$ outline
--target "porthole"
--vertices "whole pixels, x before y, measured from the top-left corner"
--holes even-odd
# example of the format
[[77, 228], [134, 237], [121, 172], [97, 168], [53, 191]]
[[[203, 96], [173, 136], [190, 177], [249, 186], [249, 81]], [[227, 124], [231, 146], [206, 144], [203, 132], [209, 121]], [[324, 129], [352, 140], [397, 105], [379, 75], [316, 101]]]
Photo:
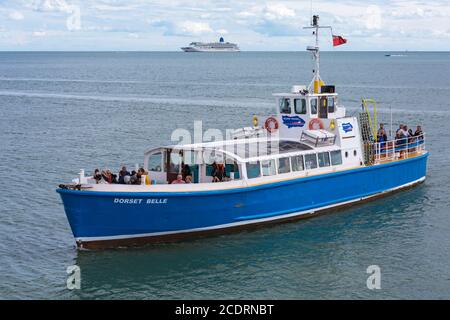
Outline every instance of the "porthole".
[[355, 149], [353, 153], [354, 155], [355, 157], [357, 155], [357, 151]]
[[348, 152], [346, 150], [345, 155], [345, 157], [348, 158]]

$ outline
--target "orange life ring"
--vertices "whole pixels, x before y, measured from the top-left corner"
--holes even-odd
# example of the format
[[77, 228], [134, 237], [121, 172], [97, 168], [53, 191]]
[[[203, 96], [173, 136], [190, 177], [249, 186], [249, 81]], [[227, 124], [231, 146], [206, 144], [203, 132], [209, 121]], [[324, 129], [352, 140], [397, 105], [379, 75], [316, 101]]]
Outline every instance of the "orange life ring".
[[312, 118], [314, 119], [311, 119], [308, 125], [309, 129], [311, 130], [324, 129], [324, 125], [322, 121], [323, 120], [321, 120], [317, 118]]
[[264, 126], [266, 130], [270, 133], [272, 133], [279, 129], [279, 124], [276, 118], [272, 117], [270, 117], [266, 119], [265, 124]]

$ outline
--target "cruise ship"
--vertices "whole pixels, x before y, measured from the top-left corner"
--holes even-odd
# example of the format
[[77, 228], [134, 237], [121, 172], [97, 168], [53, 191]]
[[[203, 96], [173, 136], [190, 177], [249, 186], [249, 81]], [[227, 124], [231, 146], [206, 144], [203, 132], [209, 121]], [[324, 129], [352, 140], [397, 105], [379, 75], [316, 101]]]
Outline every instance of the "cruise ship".
[[186, 47], [182, 47], [181, 49], [186, 52], [236, 52], [240, 51], [239, 47], [235, 44], [233, 43], [225, 42], [223, 37], [221, 37], [218, 42], [202, 43], [204, 42], [194, 42], [190, 43], [190, 45]]

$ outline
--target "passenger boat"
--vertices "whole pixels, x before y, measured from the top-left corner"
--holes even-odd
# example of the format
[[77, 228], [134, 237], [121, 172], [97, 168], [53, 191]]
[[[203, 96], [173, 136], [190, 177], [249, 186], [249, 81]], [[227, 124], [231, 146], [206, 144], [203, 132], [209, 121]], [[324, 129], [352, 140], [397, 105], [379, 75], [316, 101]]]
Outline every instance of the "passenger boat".
[[[399, 140], [377, 141], [376, 103], [372, 100], [363, 99], [361, 112], [356, 116], [346, 116], [345, 107], [340, 103], [334, 86], [324, 84], [319, 75], [319, 57], [318, 34], [320, 28], [317, 15], [311, 26], [316, 38], [316, 45], [308, 48], [315, 60], [312, 80], [308, 87], [295, 85], [289, 93], [276, 93], [277, 112], [271, 115], [254, 116], [251, 127], [236, 130], [231, 140], [158, 147], [147, 150], [144, 155], [144, 169], [148, 171], [149, 179], [143, 176], [141, 185], [117, 184], [99, 184], [82, 172], [72, 183], [61, 184], [57, 190], [61, 197], [67, 217], [78, 247], [87, 249], [138, 245], [149, 242], [178, 240], [313, 216], [329, 210], [386, 195], [391, 192], [413, 186], [425, 180], [427, 159], [424, 134]], [[180, 172], [183, 163], [189, 166], [194, 183], [171, 184]], [[226, 178], [219, 182], [213, 182], [212, 173], [214, 162], [223, 164]]]

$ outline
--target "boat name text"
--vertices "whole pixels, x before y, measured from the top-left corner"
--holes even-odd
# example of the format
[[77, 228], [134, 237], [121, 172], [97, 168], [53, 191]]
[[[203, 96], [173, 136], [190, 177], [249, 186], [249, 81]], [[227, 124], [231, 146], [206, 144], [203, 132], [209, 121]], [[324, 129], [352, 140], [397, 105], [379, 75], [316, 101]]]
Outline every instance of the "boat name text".
[[138, 199], [118, 198], [114, 198], [114, 203], [125, 204], [167, 204], [168, 200], [167, 198], [163, 198], [143, 199]]

